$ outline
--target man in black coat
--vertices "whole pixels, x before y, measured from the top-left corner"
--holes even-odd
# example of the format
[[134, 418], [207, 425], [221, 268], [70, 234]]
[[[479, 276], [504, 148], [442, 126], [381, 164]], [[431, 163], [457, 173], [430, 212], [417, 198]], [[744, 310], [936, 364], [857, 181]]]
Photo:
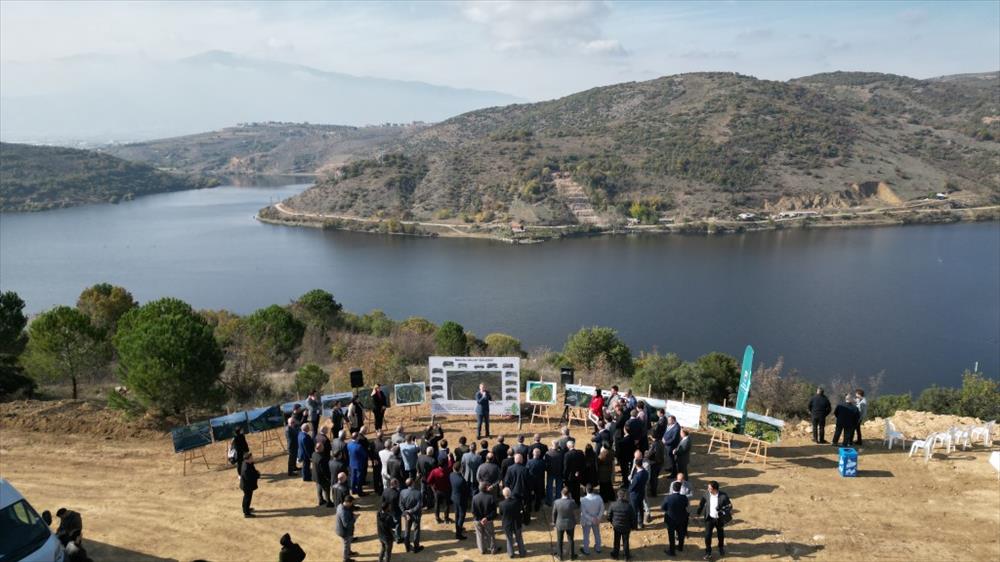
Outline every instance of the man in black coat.
[[496, 554], [494, 521], [497, 517], [498, 507], [496, 498], [485, 483], [480, 483], [480, 490], [472, 499], [472, 510], [475, 520], [474, 524], [478, 548], [481, 554]]
[[279, 553], [279, 562], [303, 562], [306, 556], [306, 555], [301, 546], [293, 542], [289, 534], [285, 533], [280, 539], [279, 542], [282, 548]]
[[254, 459], [252, 453], [247, 453], [243, 459], [243, 467], [240, 476], [240, 487], [243, 492], [243, 500], [242, 504], [243, 514], [245, 518], [255, 517], [251, 505], [253, 493], [258, 487], [258, 482], [260, 474], [254, 465]]
[[658, 490], [658, 481], [661, 470], [663, 466], [665, 454], [665, 446], [660, 439], [653, 439], [649, 449], [647, 450], [644, 458], [649, 464], [649, 497], [656, 497]]
[[451, 501], [455, 508], [455, 527], [456, 539], [461, 540], [465, 540], [464, 527], [465, 518], [471, 499], [471, 489], [469, 484], [464, 478], [461, 464], [456, 464], [454, 468], [449, 475], [449, 481], [451, 489]]
[[719, 556], [724, 556], [725, 552], [724, 539], [724, 527], [732, 518], [732, 506], [730, 498], [725, 492], [720, 492], [717, 481], [710, 481], [708, 487], [708, 492], [701, 498], [697, 512], [700, 516], [704, 511], [705, 533], [705, 556], [707, 560], [711, 555], [711, 544], [713, 528], [717, 531]]
[[331, 498], [331, 479], [330, 466], [323, 453], [324, 444], [320, 442], [316, 444], [311, 460], [313, 475], [317, 491], [318, 503], [319, 507], [335, 507]]
[[420, 544], [420, 524], [423, 508], [423, 495], [419, 487], [419, 481], [408, 479], [406, 483], [408, 487], [400, 493], [400, 506], [404, 523], [404, 543], [407, 552], [419, 552], [424, 549]]
[[636, 526], [637, 520], [636, 511], [629, 502], [627, 492], [623, 489], [619, 489], [617, 493], [617, 501], [611, 503], [607, 511], [608, 520], [612, 525], [614, 533], [613, 549], [611, 557], [617, 560], [621, 551], [620, 547], [624, 542], [624, 553], [626, 561], [630, 560], [630, 549], [629, 540], [632, 529]]
[[686, 428], [682, 428], [680, 433], [681, 438], [676, 448], [672, 451], [675, 462], [675, 466], [677, 473], [688, 474], [688, 469], [692, 444], [690, 434]]
[[249, 454], [250, 449], [243, 431], [242, 427], [236, 427], [234, 436], [231, 443], [231, 446], [235, 452], [235, 465], [238, 475], [242, 474], [243, 463], [245, 456]]
[[502, 464], [502, 461], [507, 458], [510, 447], [505, 443], [505, 439], [503, 435], [500, 435], [497, 439], [496, 443], [492, 449], [492, 452], [495, 459]]
[[389, 406], [389, 400], [387, 396], [382, 390], [380, 384], [376, 383], [372, 391], [371, 398], [372, 396], [375, 429], [380, 431], [383, 427], [385, 411]]
[[507, 555], [511, 558], [515, 558], [515, 547], [521, 558], [525, 558], [526, 554], [522, 533], [522, 511], [525, 511], [523, 503], [518, 499], [512, 496], [512, 490], [507, 486], [503, 491], [504, 500], [499, 504], [498, 509], [501, 516], [502, 528], [506, 538]]
[[812, 438], [815, 443], [828, 443], [825, 439], [825, 429], [826, 419], [832, 410], [831, 404], [828, 398], [826, 397], [822, 388], [817, 388], [816, 393], [810, 400], [808, 407], [811, 415], [812, 429]]
[[844, 433], [842, 447], [849, 447], [853, 446], [853, 437], [855, 433], [857, 422], [860, 418], [860, 412], [857, 407], [853, 405], [853, 395], [847, 395], [842, 403], [837, 406], [834, 412], [836, 423], [832, 445], [837, 446], [839, 440], [842, 432]]
[[681, 482], [675, 481], [670, 484], [670, 490], [660, 508], [664, 511], [665, 522], [668, 530], [668, 548], [665, 553], [673, 557], [677, 551], [683, 551], [684, 541], [687, 533], [688, 521], [688, 511], [689, 500], [684, 494], [680, 493], [681, 487]]
[[401, 527], [402, 513], [400, 506], [400, 481], [393, 477], [381, 495], [381, 504], [383, 507], [388, 506], [390, 512], [394, 518], [394, 523], [393, 532], [397, 544], [402, 544], [403, 540]]
[[298, 473], [297, 461], [298, 453], [298, 443], [299, 425], [297, 421], [297, 417], [293, 414], [288, 418], [285, 429], [286, 447], [288, 455], [287, 462], [287, 472], [289, 476], [296, 476]]
[[546, 505], [552, 506], [554, 501], [559, 498], [561, 491], [564, 486], [564, 452], [553, 441], [553, 447], [546, 452], [543, 458], [546, 463], [547, 476], [546, 481]]
[[531, 510], [528, 503], [530, 490], [529, 476], [525, 465], [523, 456], [517, 453], [514, 457], [514, 463], [508, 469], [504, 478], [504, 486], [511, 491], [513, 498], [519, 502], [523, 509], [523, 524], [529, 524]]
[[527, 462], [526, 469], [528, 474], [529, 490], [529, 497], [531, 505], [531, 509], [536, 512], [540, 510], [545, 494], [546, 467], [541, 449], [531, 449], [533, 458]]
[[379, 562], [391, 562], [391, 557], [396, 526], [396, 519], [392, 511], [392, 506], [384, 503], [377, 514], [377, 531], [380, 547]]
[[563, 460], [564, 468], [564, 476], [565, 486], [569, 489], [573, 500], [579, 506], [580, 498], [580, 487], [584, 482], [586, 471], [586, 458], [583, 452], [575, 448], [575, 441], [571, 440], [567, 442], [567, 451]]

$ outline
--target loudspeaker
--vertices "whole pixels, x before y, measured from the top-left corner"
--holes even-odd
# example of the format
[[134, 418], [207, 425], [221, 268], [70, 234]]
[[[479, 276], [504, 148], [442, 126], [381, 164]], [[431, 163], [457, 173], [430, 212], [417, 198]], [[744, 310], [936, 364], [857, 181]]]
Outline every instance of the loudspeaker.
[[561, 382], [563, 385], [574, 384], [574, 372], [575, 374], [574, 368], [567, 366], [561, 368], [560, 373]]
[[360, 369], [354, 369], [350, 371], [350, 383], [353, 388], [360, 388], [364, 386], [363, 371]]

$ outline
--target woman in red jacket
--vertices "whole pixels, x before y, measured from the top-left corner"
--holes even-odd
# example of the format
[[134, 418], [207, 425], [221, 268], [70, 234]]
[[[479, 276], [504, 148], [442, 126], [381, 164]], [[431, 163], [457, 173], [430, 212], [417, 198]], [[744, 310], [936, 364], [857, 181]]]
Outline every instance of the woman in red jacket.
[[604, 398], [601, 389], [597, 388], [590, 402], [589, 407], [591, 414], [591, 421], [595, 427], [595, 431], [599, 431], [599, 427], [597, 423], [594, 419], [600, 420], [604, 418], [603, 408], [604, 410]]

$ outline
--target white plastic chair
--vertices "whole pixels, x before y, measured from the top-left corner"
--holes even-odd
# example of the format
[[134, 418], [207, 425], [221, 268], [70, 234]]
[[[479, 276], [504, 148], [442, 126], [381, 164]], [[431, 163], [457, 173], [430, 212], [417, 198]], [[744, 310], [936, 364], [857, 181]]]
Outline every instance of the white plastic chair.
[[909, 457], [912, 457], [918, 450], [922, 452], [925, 462], [928, 462], [932, 455], [933, 447], [938, 434], [930, 434], [926, 439], [920, 440], [913, 440], [910, 451]]
[[934, 434], [932, 439], [929, 438], [931, 442], [930, 446], [932, 450], [939, 442], [945, 447], [945, 453], [950, 453], [953, 449], [954, 441], [952, 437], [952, 428], [947, 431]]
[[885, 437], [882, 442], [889, 444], [887, 448], [891, 449], [895, 440], [899, 440], [903, 449], [905, 450], [905, 438], [904, 434], [896, 429], [890, 417], [885, 420]]
[[981, 437], [983, 441], [984, 446], [992, 446], [992, 436], [993, 430], [996, 424], [996, 420], [989, 422], [982, 426], [973, 427], [970, 432], [970, 440], [974, 441]]
[[963, 450], [967, 450], [971, 437], [971, 432], [970, 427], [955, 427], [950, 431], [952, 439], [952, 450], [957, 449], [958, 444], [961, 443], [963, 447]]

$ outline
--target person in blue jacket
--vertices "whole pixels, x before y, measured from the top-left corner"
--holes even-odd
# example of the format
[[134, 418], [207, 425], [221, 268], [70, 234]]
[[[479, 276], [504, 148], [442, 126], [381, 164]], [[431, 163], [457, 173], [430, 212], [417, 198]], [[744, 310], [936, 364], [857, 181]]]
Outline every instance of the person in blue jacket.
[[368, 454], [366, 446], [360, 442], [358, 433], [354, 433], [351, 440], [347, 446], [347, 452], [349, 460], [351, 491], [358, 496], [362, 496], [362, 488], [365, 478], [365, 472], [368, 460]]
[[310, 423], [304, 423], [300, 429], [298, 437], [298, 458], [302, 463], [302, 475], [303, 481], [312, 482], [311, 469], [311, 460], [315, 445], [312, 435], [312, 427]]
[[489, 403], [492, 399], [490, 394], [484, 383], [480, 383], [479, 391], [475, 394], [477, 422], [477, 439], [482, 439], [482, 435], [481, 431], [484, 425], [486, 430], [486, 438], [491, 437], [490, 432], [489, 409]]

